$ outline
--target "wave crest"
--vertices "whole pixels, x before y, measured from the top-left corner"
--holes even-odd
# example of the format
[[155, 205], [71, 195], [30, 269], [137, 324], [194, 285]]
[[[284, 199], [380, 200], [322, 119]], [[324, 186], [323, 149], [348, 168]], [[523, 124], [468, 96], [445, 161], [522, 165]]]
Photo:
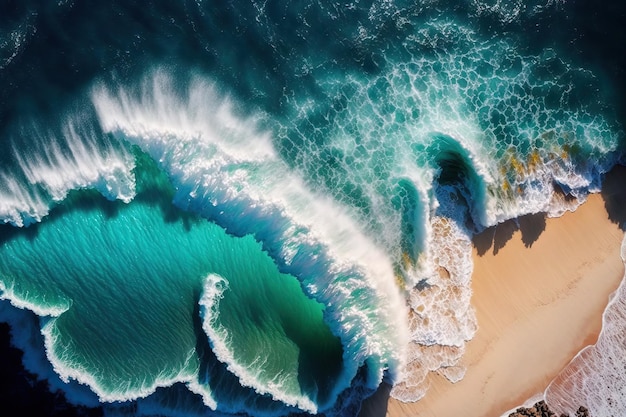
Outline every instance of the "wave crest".
[[[324, 317], [331, 329], [340, 339], [344, 348], [344, 367], [333, 391], [333, 400], [348, 387], [360, 368], [367, 363], [368, 373], [365, 384], [373, 391], [381, 381], [386, 370], [392, 378], [397, 377], [403, 357], [400, 347], [404, 346], [406, 310], [396, 285], [391, 262], [360, 230], [353, 220], [331, 201], [308, 191], [306, 186], [275, 154], [268, 135], [256, 133], [254, 118], [240, 120], [232, 114], [228, 99], [221, 99], [212, 85], [201, 80], [191, 80], [188, 90], [175, 90], [170, 77], [162, 72], [156, 72], [141, 85], [139, 95], [123, 88], [113, 93], [103, 87], [94, 91], [93, 98], [103, 129], [141, 148], [160, 164], [177, 189], [173, 202], [178, 206], [219, 224], [232, 234], [238, 236], [252, 234], [275, 261], [280, 271], [295, 276], [308, 296], [325, 306]], [[324, 406], [330, 407], [334, 400]]]

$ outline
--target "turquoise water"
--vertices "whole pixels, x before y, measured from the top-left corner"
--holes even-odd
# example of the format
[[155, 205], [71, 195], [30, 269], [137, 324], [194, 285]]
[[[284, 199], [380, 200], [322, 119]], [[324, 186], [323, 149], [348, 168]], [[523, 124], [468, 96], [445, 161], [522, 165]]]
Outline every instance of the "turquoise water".
[[[471, 303], [472, 236], [485, 228], [525, 214], [543, 212], [553, 217], [575, 208], [600, 187], [603, 174], [623, 159], [620, 38], [607, 36], [601, 49], [583, 34], [592, 33], [584, 2], [412, 2], [371, 0], [348, 3], [243, 2], [219, 5], [208, 2], [125, 2], [97, 5], [71, 0], [48, 6], [35, 1], [0, 7], [0, 142], [5, 151], [0, 154], [0, 319], [10, 322], [29, 370], [49, 379], [76, 403], [100, 404], [109, 415], [282, 415], [293, 414], [356, 415], [362, 401], [384, 382], [392, 384], [391, 396], [407, 402], [422, 399], [434, 374], [456, 382], [463, 378], [462, 353], [478, 327]], [[621, 31], [620, 21], [599, 25]]]
[[[217, 273], [229, 281], [211, 321], [222, 339], [219, 346], [228, 351], [217, 353], [230, 358], [229, 366], [237, 366], [250, 375], [250, 387], [268, 392], [277, 384], [281, 391], [274, 394], [280, 399], [313, 404], [328, 402], [334, 382], [341, 370], [342, 346], [323, 321], [323, 307], [307, 298], [294, 277], [280, 273], [271, 259], [251, 236], [236, 238], [228, 235], [219, 226], [171, 207], [172, 186], [145, 156], [139, 155], [136, 168], [137, 194], [132, 205], [108, 201], [96, 192], [78, 191], [69, 195], [64, 205], [53, 210], [43, 223], [31, 226], [27, 234], [15, 234], [5, 226], [0, 266], [4, 291], [14, 303], [35, 309], [39, 314], [53, 317], [42, 326], [48, 354], [61, 376], [89, 384], [99, 397], [108, 401], [123, 401], [144, 396], [156, 387], [179, 382], [191, 383], [214, 403], [221, 393], [213, 394], [212, 386], [228, 372], [211, 356], [207, 357], [198, 351], [198, 332], [202, 332], [197, 309], [207, 277]], [[238, 393], [230, 391], [223, 405], [236, 411]], [[213, 348], [218, 343], [208, 338]], [[280, 384], [274, 377], [281, 373]], [[246, 346], [235, 350], [232, 346]]]

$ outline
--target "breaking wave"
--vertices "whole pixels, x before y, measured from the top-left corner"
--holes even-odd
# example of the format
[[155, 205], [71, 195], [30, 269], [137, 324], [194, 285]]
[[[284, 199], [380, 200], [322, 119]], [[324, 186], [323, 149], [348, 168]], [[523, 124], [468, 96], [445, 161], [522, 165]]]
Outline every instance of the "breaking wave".
[[[555, 47], [529, 48], [507, 25], [566, 9], [565, 2], [484, 2], [471, 0], [447, 9], [445, 2], [356, 2], [346, 7], [320, 1], [296, 11], [296, 5], [249, 2], [235, 10], [231, 6], [207, 7], [202, 1], [166, 10], [157, 1], [152, 11], [120, 8], [145, 19], [135, 21], [106, 8], [85, 10], [81, 2], [66, 2], [50, 13], [62, 20], [77, 15], [91, 16], [95, 32], [83, 31], [91, 42], [101, 26], [119, 26], [119, 35], [107, 32], [108, 43], [74, 51], [68, 65], [83, 68], [74, 84], [68, 81], [68, 98], [57, 92], [28, 92], [22, 102], [12, 84], [5, 89], [25, 113], [18, 116], [2, 106], [2, 167], [0, 171], [0, 317], [13, 324], [16, 344], [28, 352], [30, 367], [79, 404], [107, 403], [111, 413], [125, 415], [203, 415], [208, 407], [216, 413], [274, 416], [303, 412], [355, 416], [362, 400], [384, 381], [392, 385], [391, 395], [403, 401], [420, 400], [435, 373], [456, 383], [465, 375], [460, 360], [478, 326], [471, 302], [472, 235], [488, 227], [525, 214], [543, 212], [555, 217], [580, 205], [589, 193], [599, 191], [602, 175], [620, 160], [622, 131], [608, 107], [599, 76], [573, 62]], [[16, 13], [0, 29], [0, 70], [24, 86], [17, 66], [43, 47], [36, 30], [47, 32], [49, 23]], [[99, 57], [102, 70], [79, 60], [87, 50]], [[490, 34], [479, 25], [496, 22], [503, 33]], [[43, 107], [45, 94], [65, 99]], [[175, 65], [163, 66], [170, 54], [181, 60]], [[42, 76], [33, 78], [34, 85], [48, 85]]]

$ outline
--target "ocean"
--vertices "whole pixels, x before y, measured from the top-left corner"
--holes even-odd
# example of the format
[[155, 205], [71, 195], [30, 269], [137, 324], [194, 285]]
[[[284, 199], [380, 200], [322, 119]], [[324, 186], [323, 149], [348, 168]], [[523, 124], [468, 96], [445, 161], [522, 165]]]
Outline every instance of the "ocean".
[[478, 328], [471, 302], [472, 236], [486, 228], [522, 215], [543, 212], [554, 217], [579, 206], [589, 194], [600, 190], [602, 175], [624, 160], [625, 34], [626, 6], [579, 0], [474, 0], [234, 1], [1, 1], [0, 5], [0, 320], [10, 324], [13, 345], [24, 352], [23, 365], [76, 405], [101, 408], [106, 415], [185, 416], [229, 415], [274, 416], [310, 414], [355, 416], [362, 402], [384, 382], [391, 385], [391, 397], [413, 402], [427, 395], [426, 376], [434, 371], [454, 382], [464, 378], [460, 358]]

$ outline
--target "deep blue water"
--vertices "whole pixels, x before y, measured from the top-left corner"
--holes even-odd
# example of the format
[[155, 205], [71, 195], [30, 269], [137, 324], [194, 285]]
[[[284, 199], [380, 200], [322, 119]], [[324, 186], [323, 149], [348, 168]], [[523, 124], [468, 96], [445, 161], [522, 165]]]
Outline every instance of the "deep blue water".
[[584, 1], [355, 1], [351, 3], [275, 1], [197, 2], [4, 1], [0, 5], [0, 214], [0, 319], [11, 323], [15, 345], [25, 351], [24, 365], [78, 405], [102, 406], [109, 415], [209, 415], [222, 413], [355, 415], [362, 401], [384, 381], [393, 385], [391, 396], [412, 402], [427, 394], [425, 382], [432, 371], [455, 381], [464, 375], [459, 360], [477, 325], [470, 301], [471, 235], [505, 220], [529, 213], [560, 214], [599, 190], [603, 174], [623, 159], [625, 6]]

